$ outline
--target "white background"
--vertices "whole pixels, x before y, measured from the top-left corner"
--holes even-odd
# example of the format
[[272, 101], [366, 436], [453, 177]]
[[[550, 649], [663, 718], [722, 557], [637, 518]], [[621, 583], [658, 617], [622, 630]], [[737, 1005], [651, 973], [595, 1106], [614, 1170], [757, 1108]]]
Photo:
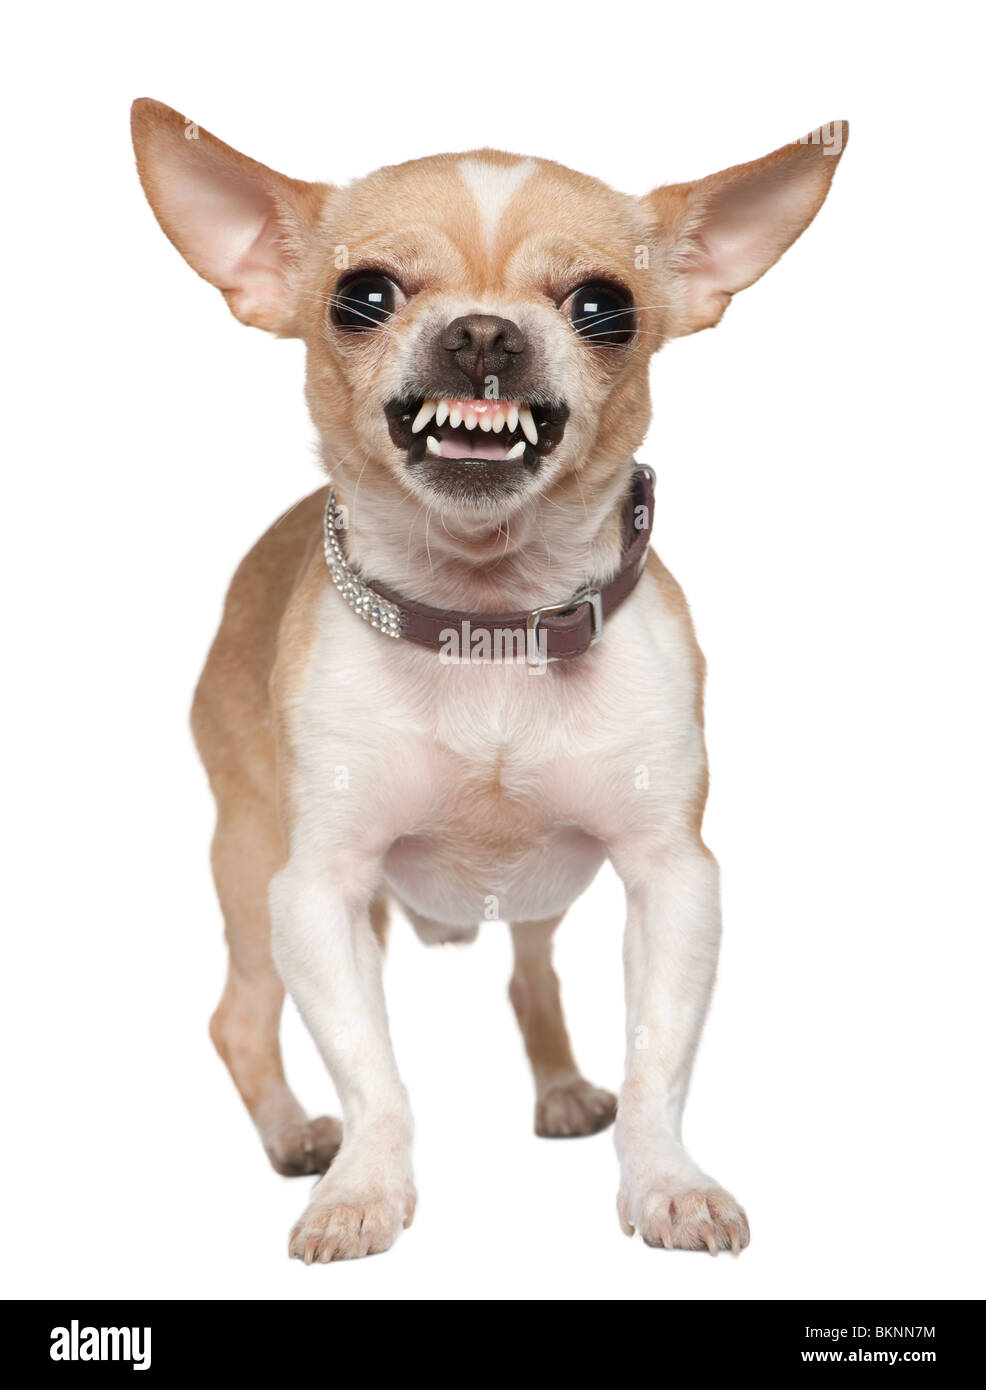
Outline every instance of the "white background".
[[[37, 6], [14, 19], [7, 88], [4, 290], [5, 412], [5, 834], [3, 1283], [9, 1296], [112, 1297], [747, 1299], [982, 1296], [982, 1276], [982, 459], [974, 396], [980, 384], [981, 123], [971, 115], [975, 51], [971, 6], [816, 6], [497, 5], [489, 8], [376, 5]], [[273, 1175], [205, 1030], [225, 973], [221, 924], [206, 865], [212, 806], [186, 730], [186, 709], [234, 564], [271, 519], [319, 481], [302, 396], [302, 348], [241, 328], [163, 239], [137, 187], [127, 110], [136, 95], [155, 95], [259, 159], [296, 176], [342, 180], [411, 156], [488, 144], [562, 160], [634, 193], [758, 156], [832, 118], [849, 117], [853, 136], [819, 220], [766, 280], [736, 300], [719, 329], [670, 346], [653, 364], [655, 420], [643, 457], [660, 473], [656, 545], [689, 594], [709, 664], [710, 842], [723, 864], [726, 931], [719, 984], [685, 1120], [690, 1148], [748, 1207], [754, 1242], [740, 1260], [651, 1251], [619, 1234], [612, 1136], [559, 1144], [533, 1138], [531, 1085], [506, 996], [507, 929], [491, 924], [475, 947], [426, 949], [400, 923], [386, 968], [395, 1042], [417, 1117], [418, 1218], [390, 1254], [354, 1264], [306, 1269], [286, 1257], [286, 1237], [310, 1184]], [[616, 1087], [622, 1053], [621, 893], [608, 871], [572, 912], [559, 937], [558, 960], [577, 1052], [590, 1079]], [[316, 1114], [335, 1099], [294, 1014], [286, 1022], [290, 1075]]]

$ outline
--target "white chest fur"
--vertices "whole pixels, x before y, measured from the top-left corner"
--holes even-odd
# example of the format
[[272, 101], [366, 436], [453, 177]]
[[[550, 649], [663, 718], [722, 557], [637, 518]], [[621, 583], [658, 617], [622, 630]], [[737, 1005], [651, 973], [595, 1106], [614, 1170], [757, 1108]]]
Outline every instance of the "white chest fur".
[[319, 603], [312, 654], [289, 714], [289, 801], [295, 813], [293, 834], [322, 841], [334, 865], [354, 858], [379, 865], [379, 874], [418, 914], [465, 926], [492, 917], [527, 921], [560, 913], [584, 890], [614, 844], [653, 834], [656, 823], [673, 827], [695, 797], [705, 767], [694, 656], [680, 616], [665, 607], [657, 583], [647, 575], [608, 627], [602, 642], [583, 657], [535, 672], [526, 665], [446, 664], [433, 652], [383, 638], [356, 619], [328, 589]]

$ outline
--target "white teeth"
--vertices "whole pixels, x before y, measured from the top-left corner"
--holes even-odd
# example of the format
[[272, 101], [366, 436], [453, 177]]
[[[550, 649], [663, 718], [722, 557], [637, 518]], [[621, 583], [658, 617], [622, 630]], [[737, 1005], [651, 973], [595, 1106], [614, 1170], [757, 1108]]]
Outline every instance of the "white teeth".
[[524, 434], [528, 440], [532, 445], [536, 445], [538, 441], [538, 435], [530, 409], [523, 405], [519, 410], [519, 421]]
[[431, 419], [436, 413], [437, 405], [435, 401], [426, 400], [421, 407], [414, 420], [411, 426], [411, 433], [418, 433]]
[[[460, 402], [446, 398], [424, 401], [411, 425], [411, 433], [418, 434], [433, 420], [436, 427], [442, 427], [447, 422], [451, 428], [463, 427], [472, 431], [478, 426], [483, 433], [501, 433], [505, 428], [510, 434], [520, 425], [524, 438], [517, 441], [505, 455], [508, 460], [523, 457], [527, 442], [536, 446], [539, 438], [531, 409], [527, 406], [514, 403], [506, 404], [478, 415]], [[427, 435], [425, 441], [426, 452], [433, 457], [443, 457], [439, 439], [433, 435]]]

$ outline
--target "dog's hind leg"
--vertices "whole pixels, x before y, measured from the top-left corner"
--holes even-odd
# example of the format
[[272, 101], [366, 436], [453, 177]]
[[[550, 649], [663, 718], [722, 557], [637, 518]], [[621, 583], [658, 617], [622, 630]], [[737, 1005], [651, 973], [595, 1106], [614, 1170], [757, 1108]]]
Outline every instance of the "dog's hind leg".
[[[221, 625], [198, 686], [192, 710], [192, 729], [215, 796], [218, 815], [211, 860], [229, 947], [229, 970], [225, 991], [210, 1024], [211, 1036], [247, 1107], [274, 1168], [287, 1176], [325, 1172], [341, 1142], [341, 1123], [329, 1118], [309, 1120], [285, 1081], [278, 1036], [285, 991], [271, 956], [268, 887], [285, 860], [276, 805], [276, 771], [268, 686], [281, 616], [308, 555], [318, 547], [325, 491], [310, 496], [284, 515], [250, 552], [237, 571], [228, 594]], [[378, 930], [384, 931], [382, 904]]]
[[310, 1120], [286, 1083], [279, 1044], [279, 1027], [285, 991], [271, 957], [267, 894], [269, 883], [282, 862], [280, 834], [274, 808], [247, 795], [221, 805], [212, 855], [215, 882], [225, 920], [229, 955], [229, 971], [223, 995], [210, 1023], [210, 1034], [252, 1118], [273, 1168], [287, 1177], [325, 1172], [341, 1143], [341, 1122], [327, 1117]]
[[542, 921], [513, 924], [514, 968], [508, 992], [521, 1029], [536, 1087], [535, 1132], [542, 1137], [575, 1137], [599, 1132], [615, 1120], [616, 1096], [587, 1082], [577, 1069], [563, 1015], [558, 978], [552, 966], [552, 936], [562, 917]]

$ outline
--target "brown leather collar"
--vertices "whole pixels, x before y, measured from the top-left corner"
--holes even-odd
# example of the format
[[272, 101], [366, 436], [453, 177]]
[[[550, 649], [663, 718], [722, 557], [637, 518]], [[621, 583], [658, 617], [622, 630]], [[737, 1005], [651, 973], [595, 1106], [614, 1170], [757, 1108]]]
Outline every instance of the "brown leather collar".
[[565, 601], [546, 604], [534, 609], [492, 614], [438, 609], [408, 599], [380, 584], [366, 585], [349, 571], [332, 534], [334, 498], [330, 496], [326, 514], [326, 557], [333, 580], [358, 614], [391, 636], [403, 638], [436, 651], [466, 659], [480, 650], [486, 659], [497, 659], [497, 653], [517, 653], [518, 640], [527, 661], [540, 662], [567, 659], [581, 655], [601, 638], [605, 623], [635, 588], [645, 564], [653, 522], [655, 474], [647, 467], [635, 469], [623, 516], [623, 548], [619, 567], [611, 579], [599, 588], [587, 585]]

